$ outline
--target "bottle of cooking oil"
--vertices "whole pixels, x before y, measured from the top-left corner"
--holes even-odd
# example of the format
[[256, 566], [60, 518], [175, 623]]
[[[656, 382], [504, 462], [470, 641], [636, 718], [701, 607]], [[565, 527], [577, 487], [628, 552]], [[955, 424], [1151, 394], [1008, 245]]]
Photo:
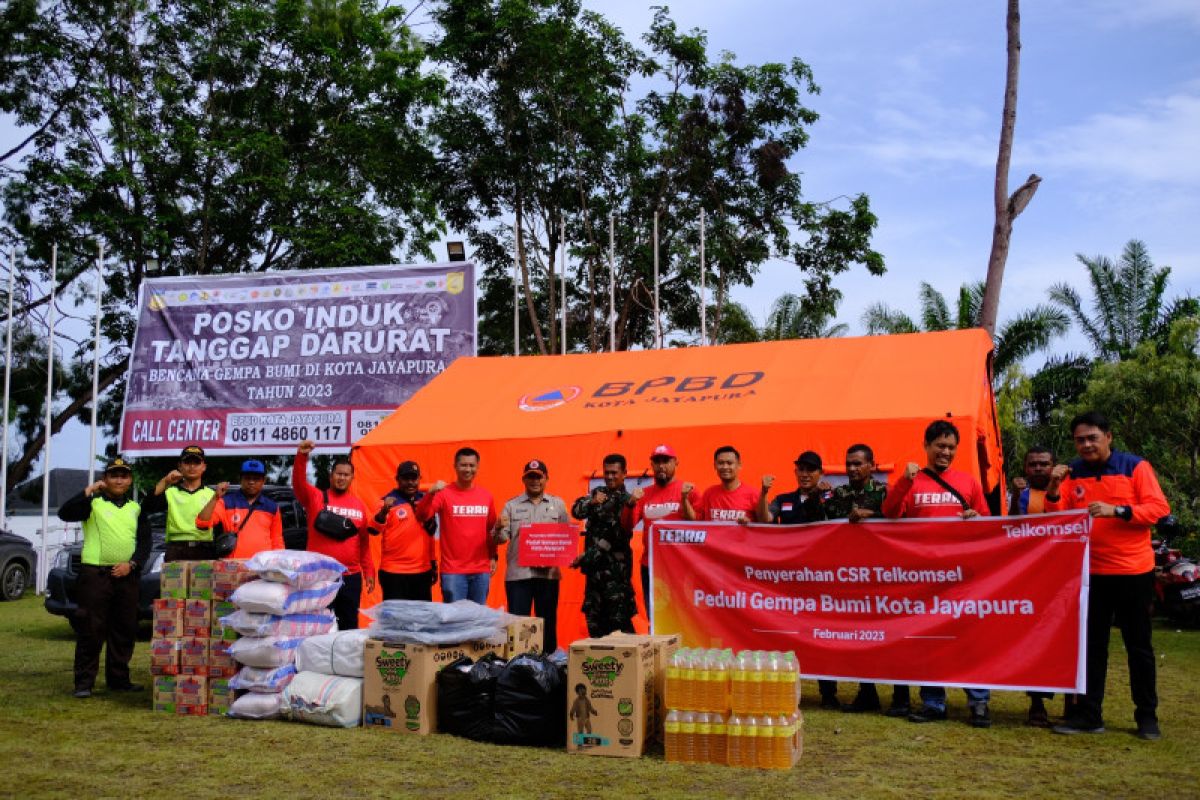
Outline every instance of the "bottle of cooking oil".
[[686, 707], [682, 702], [682, 663], [686, 648], [681, 648], [672, 655], [666, 671], [666, 703], [668, 708], [678, 710]]
[[666, 762], [680, 762], [680, 717], [682, 712], [671, 708], [667, 714], [664, 725], [664, 754]]
[[762, 715], [757, 719], [756, 754], [756, 766], [762, 769], [770, 769], [775, 767], [775, 719], [769, 715]]
[[710, 714], [710, 736], [709, 757], [710, 763], [725, 765], [729, 763], [728, 758], [728, 726], [725, 718], [720, 712]]
[[705, 711], [695, 713], [695, 726], [694, 749], [695, 763], [710, 763], [711, 733], [710, 713]]
[[737, 712], [733, 712], [726, 721], [726, 764], [734, 767], [742, 765], [742, 751], [744, 740], [743, 733], [742, 718]]
[[695, 712], [683, 710], [680, 714], [680, 762], [685, 763], [692, 763], [696, 762], [695, 753], [695, 734], [696, 730], [695, 719]]
[[758, 731], [758, 718], [752, 714], [747, 714], [742, 721], [742, 737], [741, 760], [740, 766], [752, 768], [757, 767]]

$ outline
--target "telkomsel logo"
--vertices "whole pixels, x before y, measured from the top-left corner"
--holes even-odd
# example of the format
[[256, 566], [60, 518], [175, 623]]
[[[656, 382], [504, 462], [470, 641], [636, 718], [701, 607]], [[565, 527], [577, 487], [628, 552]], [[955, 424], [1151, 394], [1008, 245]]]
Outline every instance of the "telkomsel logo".
[[537, 412], [549, 410], [563, 405], [579, 397], [582, 392], [581, 386], [564, 386], [548, 390], [527, 394], [519, 399], [518, 406], [520, 410], [528, 412]]

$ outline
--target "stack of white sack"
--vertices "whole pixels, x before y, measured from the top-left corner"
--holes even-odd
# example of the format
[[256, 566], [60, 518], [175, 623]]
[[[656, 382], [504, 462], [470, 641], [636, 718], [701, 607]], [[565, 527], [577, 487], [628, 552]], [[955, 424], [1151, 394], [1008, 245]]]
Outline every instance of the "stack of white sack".
[[294, 664], [298, 648], [308, 637], [336, 631], [336, 616], [328, 609], [342, 584], [343, 565], [328, 556], [304, 551], [275, 550], [258, 553], [247, 562], [247, 567], [261, 578], [238, 587], [231, 598], [237, 610], [221, 619], [223, 624], [238, 631], [243, 636], [230, 646], [230, 655], [243, 667], [230, 681], [231, 688], [246, 692], [232, 702], [228, 716], [250, 719], [280, 718], [289, 716], [290, 704], [284, 693], [298, 675]]
[[436, 645], [478, 641], [499, 644], [507, 640], [506, 627], [522, 618], [466, 600], [461, 600], [449, 604], [404, 600], [388, 600], [361, 612], [373, 621], [368, 631], [373, 638], [392, 643], [407, 643]]

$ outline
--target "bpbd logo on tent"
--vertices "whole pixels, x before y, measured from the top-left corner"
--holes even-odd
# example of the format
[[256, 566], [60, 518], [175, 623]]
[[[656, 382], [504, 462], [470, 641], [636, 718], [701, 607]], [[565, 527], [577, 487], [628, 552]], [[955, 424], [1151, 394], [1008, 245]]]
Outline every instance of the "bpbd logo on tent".
[[[659, 376], [639, 382], [635, 381], [612, 380], [602, 383], [589, 394], [583, 408], [604, 408], [633, 405], [641, 403], [678, 403], [707, 402], [738, 399], [756, 395], [754, 386], [766, 377], [763, 371], [745, 371], [722, 375], [709, 375]], [[520, 410], [529, 412], [544, 411], [559, 407], [579, 397], [584, 391], [580, 386], [562, 386], [527, 394], [518, 400]]]
[[580, 386], [564, 386], [523, 395], [517, 403], [521, 411], [536, 412], [548, 410], [561, 406], [578, 397], [583, 392]]

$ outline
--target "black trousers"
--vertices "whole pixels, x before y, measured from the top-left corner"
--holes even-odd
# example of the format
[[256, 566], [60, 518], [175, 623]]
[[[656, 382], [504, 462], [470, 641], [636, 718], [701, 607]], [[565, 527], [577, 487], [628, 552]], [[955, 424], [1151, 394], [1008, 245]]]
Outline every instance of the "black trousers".
[[1156, 720], [1157, 699], [1155, 658], [1152, 645], [1153, 572], [1134, 575], [1091, 575], [1088, 605], [1086, 668], [1087, 678], [1087, 694], [1079, 698], [1080, 710], [1091, 723], [1102, 724], [1111, 629], [1114, 624], [1120, 629], [1127, 655], [1132, 700], [1135, 707], [1135, 720]]
[[185, 541], [181, 542], [167, 542], [164, 558], [164, 562], [207, 560], [216, 560], [215, 544], [210, 541]]
[[353, 574], [343, 575], [343, 584], [336, 595], [331, 607], [336, 616], [339, 630], [351, 630], [359, 628], [359, 609], [363, 585], [362, 573]]
[[417, 573], [396, 573], [378, 570], [378, 579], [384, 600], [403, 600], [432, 601], [433, 570]]
[[105, 671], [106, 685], [111, 689], [128, 687], [131, 683], [129, 666], [137, 633], [140, 575], [135, 571], [122, 578], [113, 578], [110, 567], [81, 565], [76, 590], [78, 605], [76, 616], [78, 631], [74, 662], [75, 689], [91, 689], [97, 678], [101, 648], [105, 649]]
[[509, 613], [519, 616], [529, 616], [532, 612], [543, 619], [545, 624], [543, 650], [547, 654], [552, 654], [557, 648], [557, 614], [560, 580], [545, 578], [529, 578], [505, 582], [506, 598]]

